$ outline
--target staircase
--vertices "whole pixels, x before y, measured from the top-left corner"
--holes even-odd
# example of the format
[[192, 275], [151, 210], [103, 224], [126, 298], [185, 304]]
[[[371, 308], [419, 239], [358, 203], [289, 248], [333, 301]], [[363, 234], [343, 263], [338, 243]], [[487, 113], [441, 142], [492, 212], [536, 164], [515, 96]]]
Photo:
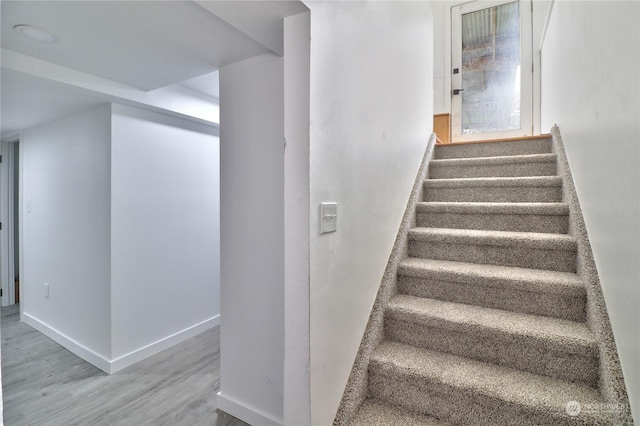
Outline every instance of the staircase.
[[598, 340], [587, 325], [586, 288], [577, 272], [577, 241], [569, 234], [569, 205], [563, 202], [563, 178], [556, 175], [557, 160], [550, 137], [516, 141], [436, 146], [434, 157], [428, 164], [429, 177], [424, 183], [424, 194], [415, 211], [415, 226], [408, 231], [405, 258], [397, 265], [396, 290], [384, 307], [383, 336], [368, 359], [368, 376], [366, 398], [350, 421], [350, 425], [602, 425], [615, 424], [607, 411], [595, 408], [607, 405], [598, 390], [599, 366]]

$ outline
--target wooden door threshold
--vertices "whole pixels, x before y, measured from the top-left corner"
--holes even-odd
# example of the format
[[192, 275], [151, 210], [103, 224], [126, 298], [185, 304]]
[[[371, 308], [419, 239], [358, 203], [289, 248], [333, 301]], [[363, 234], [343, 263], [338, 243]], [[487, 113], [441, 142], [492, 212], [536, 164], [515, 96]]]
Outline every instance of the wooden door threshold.
[[549, 134], [541, 134], [543, 135], [530, 136], [526, 136], [506, 138], [492, 139], [487, 139], [468, 141], [464, 141], [444, 143], [437, 143], [437, 145], [457, 145], [476, 144], [483, 143], [506, 142], [542, 139], [550, 138], [552, 136]]

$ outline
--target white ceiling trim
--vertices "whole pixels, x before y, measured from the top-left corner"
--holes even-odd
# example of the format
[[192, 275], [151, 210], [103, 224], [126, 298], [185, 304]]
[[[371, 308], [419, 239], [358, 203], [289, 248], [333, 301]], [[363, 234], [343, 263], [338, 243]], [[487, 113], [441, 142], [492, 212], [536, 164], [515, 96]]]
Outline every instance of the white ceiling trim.
[[51, 63], [6, 49], [0, 49], [2, 68], [70, 86], [77, 89], [81, 89], [93, 95], [97, 95], [105, 102], [121, 103], [171, 115], [210, 126], [219, 127], [219, 106], [214, 98], [204, 95], [199, 96], [197, 92], [179, 85], [172, 85], [149, 92], [134, 88], [106, 79]]

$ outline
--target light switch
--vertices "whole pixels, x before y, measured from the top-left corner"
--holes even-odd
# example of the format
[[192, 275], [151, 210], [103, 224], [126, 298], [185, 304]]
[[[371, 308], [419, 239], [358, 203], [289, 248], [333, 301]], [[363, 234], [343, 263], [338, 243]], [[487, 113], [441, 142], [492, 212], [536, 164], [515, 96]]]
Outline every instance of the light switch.
[[320, 203], [320, 232], [321, 234], [333, 232], [337, 231], [337, 203], [335, 202]]

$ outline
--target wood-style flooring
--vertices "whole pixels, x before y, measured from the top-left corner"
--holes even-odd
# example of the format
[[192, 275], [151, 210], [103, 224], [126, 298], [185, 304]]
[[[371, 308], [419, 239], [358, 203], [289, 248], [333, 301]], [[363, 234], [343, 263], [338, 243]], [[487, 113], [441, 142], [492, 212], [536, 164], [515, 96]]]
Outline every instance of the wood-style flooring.
[[1, 308], [2, 378], [5, 425], [54, 426], [87, 425], [130, 426], [155, 425], [188, 426], [241, 426], [245, 423], [216, 409], [216, 396], [219, 386], [219, 326], [110, 376], [84, 361], [39, 332], [20, 322], [18, 305]]

